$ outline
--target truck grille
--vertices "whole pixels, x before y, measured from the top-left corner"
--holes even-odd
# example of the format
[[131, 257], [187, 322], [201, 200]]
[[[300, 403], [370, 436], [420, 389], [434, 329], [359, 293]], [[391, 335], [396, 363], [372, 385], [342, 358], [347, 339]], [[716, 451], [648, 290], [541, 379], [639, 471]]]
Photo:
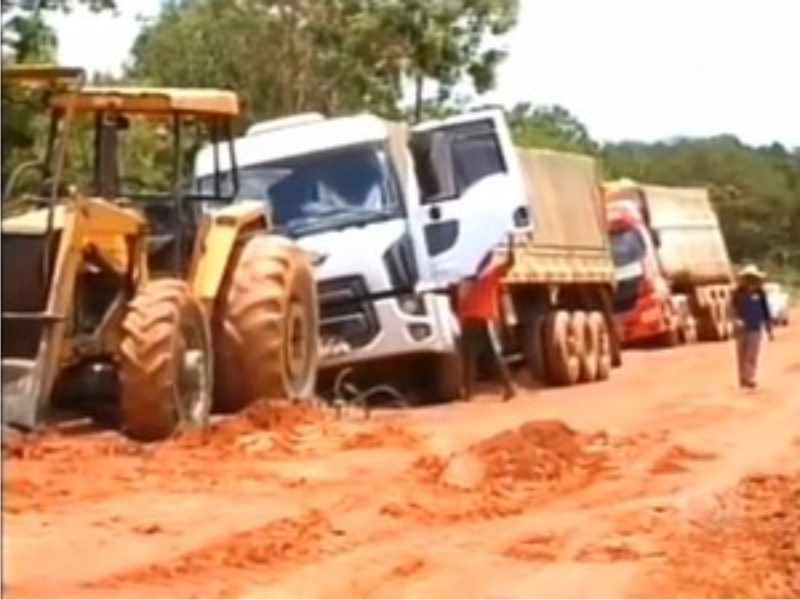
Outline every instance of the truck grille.
[[380, 326], [374, 308], [368, 298], [369, 294], [365, 279], [361, 276], [347, 276], [318, 282], [318, 290], [320, 303], [321, 335], [323, 342], [329, 339], [340, 339], [345, 341], [353, 348], [359, 348], [368, 344], [378, 335]]

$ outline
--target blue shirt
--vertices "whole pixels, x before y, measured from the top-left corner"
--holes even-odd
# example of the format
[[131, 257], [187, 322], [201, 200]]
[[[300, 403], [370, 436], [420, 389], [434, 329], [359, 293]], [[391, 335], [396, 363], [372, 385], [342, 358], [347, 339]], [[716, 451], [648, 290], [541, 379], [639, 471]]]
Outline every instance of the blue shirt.
[[757, 289], [753, 290], [739, 289], [734, 293], [733, 302], [733, 306], [736, 316], [742, 323], [745, 330], [750, 331], [759, 331], [770, 327], [771, 319], [768, 306], [764, 292]]

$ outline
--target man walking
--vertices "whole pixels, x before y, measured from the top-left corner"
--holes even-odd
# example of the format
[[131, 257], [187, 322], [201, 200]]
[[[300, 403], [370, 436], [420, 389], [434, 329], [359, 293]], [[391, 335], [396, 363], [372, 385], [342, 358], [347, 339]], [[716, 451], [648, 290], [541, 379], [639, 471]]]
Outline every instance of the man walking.
[[457, 307], [461, 325], [461, 341], [463, 388], [465, 400], [472, 397], [477, 376], [478, 361], [481, 354], [485, 354], [503, 388], [503, 399], [508, 400], [515, 395], [513, 380], [502, 356], [502, 350], [495, 323], [499, 316], [499, 298], [502, 277], [514, 266], [515, 254], [513, 244], [513, 236], [509, 236], [507, 253], [504, 258], [494, 254], [487, 265], [483, 267], [475, 277], [463, 282], [459, 285]]
[[756, 387], [756, 379], [760, 349], [764, 331], [772, 341], [773, 337], [770, 312], [763, 286], [765, 274], [752, 264], [743, 268], [739, 273], [739, 282], [733, 293], [732, 304], [736, 320], [735, 327], [735, 336], [739, 385], [744, 388], [752, 389]]

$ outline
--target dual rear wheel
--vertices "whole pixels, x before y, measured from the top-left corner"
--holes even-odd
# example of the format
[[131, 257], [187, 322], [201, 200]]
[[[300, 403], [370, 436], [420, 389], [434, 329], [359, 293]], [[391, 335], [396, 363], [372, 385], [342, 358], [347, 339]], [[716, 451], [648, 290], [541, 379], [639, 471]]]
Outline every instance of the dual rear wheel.
[[612, 365], [612, 345], [610, 325], [600, 311], [578, 311], [554, 310], [537, 315], [524, 333], [523, 350], [525, 361], [533, 377], [544, 384], [558, 386], [567, 386], [583, 382], [602, 381], [609, 377]]

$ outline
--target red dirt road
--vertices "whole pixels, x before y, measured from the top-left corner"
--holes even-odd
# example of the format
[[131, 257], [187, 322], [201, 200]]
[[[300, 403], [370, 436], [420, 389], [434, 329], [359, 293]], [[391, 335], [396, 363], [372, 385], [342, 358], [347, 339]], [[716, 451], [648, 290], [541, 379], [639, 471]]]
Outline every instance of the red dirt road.
[[778, 330], [776, 341], [765, 348], [761, 390], [749, 394], [734, 388], [731, 344], [626, 354], [626, 364], [607, 383], [562, 390], [530, 391], [506, 404], [487, 398], [472, 403], [364, 417], [352, 413], [339, 420], [312, 410], [287, 409], [275, 414], [258, 406], [243, 417], [222, 423], [203, 440], [190, 438], [144, 448], [109, 435], [74, 437], [51, 434], [18, 447], [4, 465], [3, 516], [4, 596], [9, 597], [363, 598], [698, 597], [800, 597], [800, 374], [800, 327]]

